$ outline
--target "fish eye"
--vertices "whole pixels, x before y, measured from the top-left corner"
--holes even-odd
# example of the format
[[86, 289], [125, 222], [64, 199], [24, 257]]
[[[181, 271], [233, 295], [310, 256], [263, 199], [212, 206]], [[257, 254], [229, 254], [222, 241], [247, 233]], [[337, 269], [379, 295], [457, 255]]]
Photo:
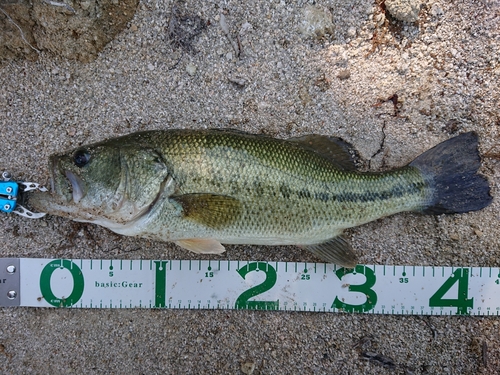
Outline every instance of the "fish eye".
[[91, 156], [89, 152], [85, 150], [77, 150], [73, 156], [73, 160], [75, 165], [80, 168], [81, 168], [88, 164], [89, 161]]

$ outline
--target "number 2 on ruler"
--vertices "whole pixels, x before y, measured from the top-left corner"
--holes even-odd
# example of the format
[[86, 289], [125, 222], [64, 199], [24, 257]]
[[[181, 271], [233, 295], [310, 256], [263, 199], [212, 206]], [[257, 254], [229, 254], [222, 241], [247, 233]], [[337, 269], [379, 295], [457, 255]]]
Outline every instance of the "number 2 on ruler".
[[252, 262], [236, 271], [245, 279], [247, 274], [253, 271], [265, 271], [266, 278], [262, 283], [247, 290], [238, 297], [235, 303], [235, 308], [242, 309], [278, 310], [279, 306], [279, 301], [249, 301], [249, 299], [269, 290], [276, 284], [277, 276], [276, 270], [269, 264], [261, 262]]

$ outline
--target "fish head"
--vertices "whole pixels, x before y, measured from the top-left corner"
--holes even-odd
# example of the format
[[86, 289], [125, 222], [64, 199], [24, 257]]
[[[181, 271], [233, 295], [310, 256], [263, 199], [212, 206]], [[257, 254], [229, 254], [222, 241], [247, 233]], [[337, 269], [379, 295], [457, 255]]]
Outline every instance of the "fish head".
[[77, 221], [90, 222], [102, 225], [111, 229], [115, 226], [125, 225], [145, 214], [159, 198], [164, 190], [168, 177], [168, 169], [162, 155], [154, 149], [118, 138], [118, 139], [87, 146], [83, 146], [64, 154], [57, 154], [50, 157], [51, 183], [51, 195], [37, 194], [30, 198], [30, 204], [39, 211], [72, 219]]

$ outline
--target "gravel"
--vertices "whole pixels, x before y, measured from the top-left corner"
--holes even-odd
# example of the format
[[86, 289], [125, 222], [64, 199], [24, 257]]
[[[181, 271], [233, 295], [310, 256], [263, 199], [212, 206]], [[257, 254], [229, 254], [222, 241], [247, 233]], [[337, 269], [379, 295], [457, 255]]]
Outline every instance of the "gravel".
[[[423, 1], [417, 20], [401, 21], [387, 13], [381, 1], [184, 1], [172, 6], [172, 2], [141, 1], [136, 14], [123, 32], [110, 42], [93, 62], [85, 64], [41, 53], [36, 61], [14, 60], [0, 66], [0, 122], [4, 136], [0, 154], [0, 170], [9, 170], [17, 179], [47, 183], [49, 154], [109, 137], [147, 129], [228, 127], [285, 138], [314, 132], [342, 137], [356, 147], [362, 159], [361, 169], [378, 171], [402, 166], [435, 144], [461, 132], [476, 130], [480, 137], [484, 173], [491, 182], [493, 197], [498, 196], [500, 177], [500, 93], [500, 4], [495, 0]], [[80, 310], [9, 308], [0, 310], [0, 367], [3, 373], [229, 373], [450, 374], [459, 373], [492, 374], [500, 367], [499, 322], [497, 318], [392, 316], [238, 311], [138, 310]], [[500, 267], [499, 201], [495, 198], [492, 205], [478, 213], [437, 217], [403, 214], [388, 218], [348, 231], [354, 247], [366, 264]], [[0, 215], [1, 256], [136, 259], [215, 259], [185, 252], [174, 245], [118, 236], [104, 229], [52, 217], [32, 221], [11, 215]], [[291, 247], [235, 246], [217, 259], [315, 262], [311, 253]], [[228, 29], [221, 28], [221, 14]]]

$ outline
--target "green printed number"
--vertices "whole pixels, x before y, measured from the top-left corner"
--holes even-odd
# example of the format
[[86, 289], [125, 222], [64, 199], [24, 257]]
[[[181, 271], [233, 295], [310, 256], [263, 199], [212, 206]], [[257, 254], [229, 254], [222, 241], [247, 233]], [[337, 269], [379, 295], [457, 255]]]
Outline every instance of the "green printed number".
[[358, 285], [349, 285], [348, 288], [349, 292], [358, 292], [364, 294], [366, 297], [365, 303], [358, 305], [354, 305], [345, 303], [336, 297], [331, 307], [344, 310], [348, 312], [365, 312], [373, 309], [377, 302], [377, 294], [371, 288], [375, 285], [376, 277], [373, 270], [362, 265], [357, 265], [354, 269], [346, 270], [345, 268], [341, 268], [335, 272], [337, 276], [342, 281], [343, 276], [352, 273], [354, 274], [359, 273], [364, 275], [366, 279], [365, 283]]
[[270, 310], [277, 310], [279, 307], [279, 301], [248, 301], [252, 298], [269, 290], [276, 284], [277, 278], [277, 274], [275, 268], [266, 263], [260, 262], [252, 262], [236, 271], [244, 280], [247, 274], [254, 271], [261, 271], [265, 272], [266, 278], [262, 283], [251, 288], [242, 293], [237, 299], [235, 303], [235, 309], [247, 309]]
[[[459, 268], [453, 272], [453, 273], [443, 284], [429, 300], [429, 307], [457, 307], [457, 315], [468, 314], [468, 308], [473, 308], [473, 298], [469, 299], [468, 296], [468, 291], [469, 269], [463, 268]], [[453, 285], [458, 282], [458, 295], [456, 299], [443, 299], [444, 295], [453, 287]]]
[[[84, 287], [84, 278], [81, 269], [74, 263], [68, 260], [54, 260], [47, 264], [43, 269], [40, 275], [40, 282], [39, 280], [41, 294], [46, 301], [53, 306], [58, 307], [69, 307], [77, 303], [83, 295]], [[58, 269], [66, 269], [70, 272], [73, 279], [73, 288], [69, 296], [65, 298], [55, 296], [51, 287], [51, 279], [53, 272]]]
[[166, 283], [167, 273], [166, 267], [167, 261], [155, 261], [155, 302], [154, 307], [160, 308], [166, 306]]

